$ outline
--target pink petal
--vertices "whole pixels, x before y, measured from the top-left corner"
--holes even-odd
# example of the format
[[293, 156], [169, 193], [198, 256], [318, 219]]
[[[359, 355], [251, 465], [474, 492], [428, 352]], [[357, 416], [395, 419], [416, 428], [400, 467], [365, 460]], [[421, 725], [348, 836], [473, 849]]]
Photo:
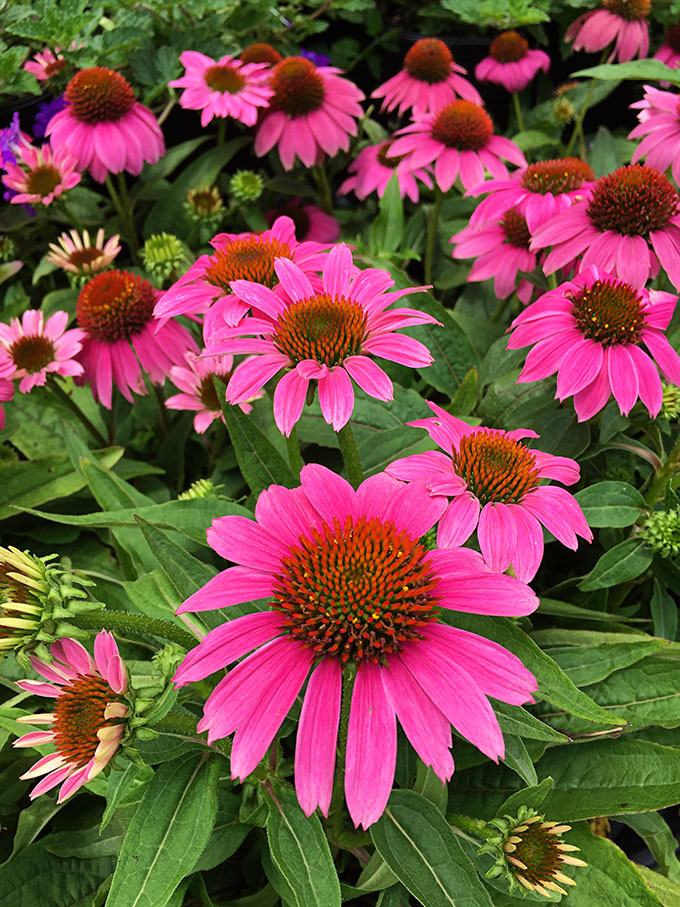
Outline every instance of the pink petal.
[[440, 520], [438, 530], [437, 543], [440, 548], [453, 548], [464, 544], [477, 527], [480, 510], [480, 502], [471, 492], [465, 492], [451, 501], [446, 511]]
[[489, 502], [482, 508], [477, 529], [477, 535], [480, 548], [485, 560], [492, 570], [503, 573], [507, 568], [513, 559], [517, 543], [517, 530], [512, 512], [504, 504]]
[[333, 784], [342, 688], [342, 672], [338, 659], [327, 659], [322, 661], [311, 674], [306, 690], [298, 727], [295, 754], [295, 783], [298, 799], [305, 815], [309, 816], [318, 806], [325, 817], [330, 807]]
[[255, 570], [251, 567], [235, 566], [223, 571], [209, 581], [204, 586], [183, 602], [177, 610], [177, 614], [217, 609], [269, 597], [272, 590], [272, 573]]

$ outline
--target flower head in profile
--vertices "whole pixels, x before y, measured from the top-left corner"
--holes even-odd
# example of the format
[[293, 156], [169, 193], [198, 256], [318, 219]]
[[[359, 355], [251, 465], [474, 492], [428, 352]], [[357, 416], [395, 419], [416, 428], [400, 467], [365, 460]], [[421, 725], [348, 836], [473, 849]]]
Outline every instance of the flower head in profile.
[[24, 70], [32, 74], [40, 81], [47, 81], [60, 72], [65, 67], [66, 62], [60, 52], [60, 48], [55, 46], [54, 51], [47, 46], [44, 50], [34, 55], [32, 59], [24, 63]]
[[197, 347], [188, 331], [172, 319], [160, 326], [152, 314], [158, 293], [147, 280], [126, 271], [110, 270], [93, 276], [82, 288], [76, 306], [77, 324], [85, 333], [82, 352], [78, 356], [85, 372], [77, 380], [78, 385], [90, 382], [95, 399], [110, 409], [112, 404], [112, 386], [116, 386], [127, 400], [133, 402], [132, 392], [146, 394], [143, 373], [147, 373], [153, 384], [162, 384], [173, 365], [182, 364], [187, 350], [197, 353]]
[[680, 180], [680, 96], [676, 92], [664, 91], [645, 84], [644, 98], [630, 106], [639, 109], [638, 118], [640, 122], [628, 135], [628, 141], [642, 137], [632, 156], [632, 164], [636, 163], [644, 158], [647, 164], [664, 173], [670, 166], [676, 185]]
[[680, 22], [668, 28], [663, 43], [659, 49], [653, 56], [654, 59], [658, 59], [671, 68], [680, 68]]
[[455, 63], [448, 46], [438, 38], [424, 38], [415, 42], [405, 56], [403, 69], [374, 91], [371, 96], [375, 98], [382, 98], [382, 110], [392, 111], [396, 107], [400, 115], [411, 108], [414, 116], [435, 112], [458, 97], [480, 104], [482, 100], [475, 87], [460, 74], [467, 74], [464, 68]]
[[441, 548], [462, 546], [476, 529], [480, 549], [490, 569], [502, 572], [512, 565], [518, 578], [528, 583], [535, 576], [543, 555], [543, 526], [563, 544], [575, 551], [578, 545], [577, 535], [591, 542], [592, 535], [576, 499], [562, 488], [540, 484], [548, 478], [570, 485], [579, 480], [579, 467], [574, 460], [531, 449], [522, 442], [523, 438], [537, 438], [536, 432], [526, 429], [511, 431], [470, 426], [433, 403], [428, 403], [435, 416], [408, 424], [426, 429], [442, 451], [430, 451], [396, 460], [385, 471], [396, 478], [418, 484], [433, 496], [451, 499], [439, 523], [437, 542]]
[[299, 242], [310, 241], [325, 244], [333, 243], [337, 241], [340, 235], [340, 225], [337, 219], [326, 213], [319, 207], [315, 205], [303, 204], [301, 197], [291, 197], [287, 203], [264, 213], [265, 219], [270, 228], [279, 217], [288, 217], [294, 222], [295, 234]]
[[429, 366], [433, 360], [426, 346], [413, 338], [396, 333], [399, 328], [436, 321], [430, 315], [410, 308], [388, 308], [403, 296], [425, 289], [418, 287], [390, 292], [395, 282], [387, 271], [371, 268], [358, 272], [353, 264], [351, 250], [344, 244], [338, 244], [332, 249], [324, 266], [322, 286], [314, 286], [305, 273], [288, 259], [276, 259], [275, 267], [282, 292], [275, 292], [257, 283], [242, 281], [231, 283], [235, 296], [254, 308], [253, 316], [245, 318], [235, 327], [209, 338], [208, 347], [212, 353], [253, 353], [253, 357], [238, 365], [227, 387], [226, 401], [235, 405], [251, 399], [278, 371], [287, 370], [278, 382], [274, 395], [274, 418], [280, 431], [288, 437], [299, 419], [306, 400], [310, 381], [317, 381], [321, 411], [325, 421], [338, 431], [349, 422], [354, 406], [353, 379], [367, 394], [381, 400], [392, 400], [394, 388], [388, 376], [374, 361], [374, 355], [415, 368]]
[[511, 208], [515, 208], [525, 219], [531, 234], [560, 212], [588, 196], [595, 176], [591, 166], [577, 158], [564, 158], [536, 162], [514, 172], [506, 179], [492, 179], [469, 188], [466, 194], [472, 196], [487, 195], [476, 207], [469, 221], [471, 228], [503, 217]]
[[666, 292], [641, 289], [593, 266], [589, 266], [572, 279], [545, 293], [514, 320], [508, 347], [514, 350], [532, 344], [518, 382], [539, 380], [557, 372], [557, 398], [563, 400], [572, 395], [579, 421], [589, 419], [603, 408], [612, 394], [623, 414], [627, 415], [639, 397], [653, 418], [660, 412], [663, 396], [661, 383], [655, 362], [669, 381], [680, 385], [680, 358], [664, 335], [674, 311], [678, 296]]
[[273, 92], [268, 86], [269, 75], [268, 68], [264, 63], [246, 63], [227, 54], [217, 61], [198, 51], [184, 51], [180, 56], [180, 60], [186, 71], [184, 77], [168, 82], [169, 86], [185, 89], [180, 99], [180, 106], [186, 109], [201, 110], [201, 125], [205, 128], [214, 117], [222, 118], [231, 117], [249, 126], [255, 125], [260, 108], [266, 107]]
[[265, 42], [256, 42], [243, 49], [239, 55], [239, 59], [244, 63], [264, 63], [269, 66], [273, 66], [280, 62], [283, 58], [282, 54], [271, 45]]
[[95, 637], [93, 658], [81, 644], [74, 639], [64, 638], [51, 644], [49, 662], [32, 656], [31, 664], [44, 680], [38, 681], [30, 680], [18, 681], [17, 685], [25, 691], [54, 700], [51, 712], [30, 714], [16, 720], [34, 725], [47, 725], [48, 729], [27, 734], [14, 741], [14, 747], [29, 747], [52, 744], [55, 752], [41, 758], [20, 778], [31, 779], [44, 776], [30, 793], [31, 800], [61, 784], [57, 803], [61, 803], [101, 772], [115, 753], [126, 728], [125, 720], [128, 710], [124, 697], [127, 687], [126, 669], [112, 635], [104, 630]]
[[218, 555], [233, 563], [182, 604], [179, 612], [202, 611], [267, 597], [268, 609], [226, 623], [211, 631], [187, 656], [174, 677], [180, 686], [199, 680], [247, 656], [222, 679], [208, 699], [197, 730], [207, 730], [209, 742], [235, 733], [231, 753], [231, 776], [245, 779], [260, 762], [307, 680], [295, 751], [295, 784], [299, 801], [307, 816], [318, 807], [327, 816], [333, 787], [343, 673], [356, 672], [351, 702], [345, 768], [345, 796], [354, 825], [371, 826], [383, 813], [394, 779], [398, 721], [420, 758], [444, 781], [452, 776], [451, 726], [493, 760], [503, 757], [505, 745], [488, 696], [514, 705], [530, 701], [537, 682], [512, 653], [482, 637], [438, 622], [442, 610], [513, 616], [531, 613], [539, 603], [530, 589], [516, 578], [489, 572], [478, 553], [465, 549], [428, 551], [419, 541], [441, 515], [444, 499], [427, 496], [420, 487], [399, 482], [382, 473], [365, 480], [356, 491], [341, 477], [324, 467], [309, 464], [302, 469], [300, 488], [271, 487], [259, 495], [254, 521], [236, 515], [215, 519], [207, 539]]
[[65, 97], [68, 106], [49, 121], [46, 131], [55, 150], [64, 150], [74, 157], [79, 170], [88, 169], [94, 180], [101, 183], [109, 173], [127, 172], [137, 176], [145, 163], [155, 164], [165, 152], [163, 134], [152, 112], [136, 100], [132, 86], [123, 76], [106, 67], [93, 67], [77, 72], [66, 86]]
[[357, 134], [357, 119], [364, 115], [360, 104], [365, 96], [354, 83], [341, 77], [342, 70], [327, 66], [318, 66], [303, 57], [287, 57], [275, 65], [271, 71], [269, 84], [274, 93], [270, 100], [269, 109], [260, 121], [255, 139], [254, 149], [257, 156], [262, 156], [276, 146], [284, 169], [291, 170], [297, 157], [305, 167], [311, 167], [322, 162], [325, 158], [349, 149], [349, 137]]
[[91, 239], [88, 231], [84, 230], [81, 235], [76, 230], [72, 230], [68, 233], [62, 233], [57, 240], [58, 244], [50, 243], [46, 260], [82, 281], [96, 273], [105, 269], [113, 262], [121, 250], [118, 233], [105, 241], [105, 233], [104, 228], [99, 228], [95, 238]]
[[83, 367], [77, 359], [85, 336], [84, 332], [78, 329], [66, 330], [69, 319], [67, 312], [59, 311], [45, 319], [42, 310], [27, 309], [20, 319], [13, 317], [9, 325], [0, 323], [0, 376], [19, 381], [20, 393], [28, 393], [33, 387], [45, 385], [48, 374], [55, 374], [75, 376], [83, 374]]
[[523, 153], [513, 142], [502, 136], [494, 135], [492, 120], [481, 106], [469, 100], [455, 100], [436, 112], [415, 117], [413, 123], [397, 132], [389, 155], [403, 157], [397, 168], [397, 174], [418, 169], [428, 164], [434, 164], [435, 181], [442, 191], [447, 192], [459, 176], [463, 186], [468, 189], [484, 180], [486, 170], [497, 179], [507, 179], [508, 171], [502, 159], [521, 167], [527, 163]]
[[660, 263], [674, 286], [680, 289], [680, 200], [677, 190], [661, 171], [649, 166], [635, 164], [621, 167], [597, 180], [587, 198], [576, 202], [537, 229], [532, 239], [531, 249], [552, 248], [545, 260], [543, 267], [546, 274], [552, 273], [582, 254], [580, 270], [592, 265], [638, 287], [642, 287], [658, 273]]
[[649, 24], [647, 18], [651, 5], [651, 0], [602, 0], [602, 8], [588, 12], [580, 16], [570, 25], [565, 33], [565, 42], [573, 42], [574, 51], [584, 50], [589, 53], [597, 52], [605, 49], [614, 41], [616, 42], [607, 60], [609, 62], [627, 62], [637, 57], [642, 58], [646, 57], [649, 49]]
[[418, 180], [431, 189], [433, 184], [429, 172], [422, 167], [412, 171], [399, 169], [403, 156], [391, 156], [392, 139], [363, 148], [348, 168], [352, 175], [340, 185], [339, 194], [345, 194], [351, 191], [362, 200], [375, 191], [381, 199], [391, 178], [395, 173], [402, 198], [408, 197], [412, 202], [417, 202], [419, 198]]
[[10, 200], [12, 204], [33, 203], [47, 205], [80, 182], [82, 174], [76, 169], [77, 161], [69, 151], [63, 148], [51, 149], [49, 144], [44, 144], [40, 149], [28, 144], [21, 144], [18, 149], [19, 160], [17, 164], [6, 163], [6, 174], [2, 176], [2, 181], [13, 193]]
[[531, 50], [526, 39], [513, 29], [499, 35], [490, 43], [489, 56], [480, 61], [475, 70], [475, 77], [480, 81], [487, 81], [503, 86], [508, 92], [515, 93], [521, 91], [534, 79], [539, 71], [548, 72], [550, 61], [548, 54], [540, 50]]

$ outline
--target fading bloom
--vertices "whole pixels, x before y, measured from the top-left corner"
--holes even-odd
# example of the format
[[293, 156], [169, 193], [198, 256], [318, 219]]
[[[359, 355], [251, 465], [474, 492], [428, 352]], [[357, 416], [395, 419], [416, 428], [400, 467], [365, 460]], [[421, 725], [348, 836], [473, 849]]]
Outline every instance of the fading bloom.
[[580, 270], [593, 265], [641, 288], [659, 272], [659, 261], [675, 288], [680, 288], [680, 220], [678, 191], [662, 173], [650, 166], [635, 164], [621, 167], [597, 180], [587, 198], [574, 203], [538, 229], [532, 239], [531, 249], [541, 249], [553, 246], [543, 265], [546, 274], [553, 273], [581, 254]]
[[104, 182], [108, 173], [127, 172], [137, 176], [146, 162], [154, 165], [165, 152], [163, 135], [154, 115], [148, 108], [136, 101], [133, 88], [123, 76], [106, 67], [93, 67], [78, 72], [68, 83], [65, 94], [68, 106], [51, 119], [45, 131], [55, 149], [63, 149], [73, 155], [80, 170], [88, 169], [95, 182]]
[[303, 57], [286, 57], [272, 69], [269, 83], [274, 93], [270, 100], [270, 108], [260, 121], [253, 148], [257, 156], [263, 156], [276, 145], [284, 169], [291, 170], [297, 157], [305, 167], [311, 167], [322, 162], [326, 155], [333, 156], [340, 150], [347, 151], [349, 147], [349, 137], [357, 134], [356, 118], [364, 116], [360, 103], [364, 98], [363, 92], [349, 80], [340, 77], [341, 70], [334, 67], [318, 67]]
[[311, 380], [317, 380], [321, 411], [325, 421], [338, 431], [350, 420], [354, 404], [353, 379], [367, 394], [381, 400], [392, 400], [393, 383], [371, 357], [376, 356], [416, 368], [430, 365], [433, 359], [426, 347], [415, 339], [395, 332], [399, 328], [426, 323], [438, 323], [430, 315], [408, 308], [387, 308], [404, 296], [425, 289], [418, 286], [389, 293], [395, 282], [387, 271], [371, 268], [358, 272], [353, 264], [351, 250], [344, 244], [338, 244], [331, 251], [324, 267], [322, 287], [314, 287], [305, 273], [288, 259], [276, 259], [275, 269], [283, 292], [275, 292], [257, 283], [237, 280], [231, 284], [235, 296], [254, 308], [254, 315], [243, 319], [237, 326], [213, 337], [208, 345], [212, 353], [251, 353], [256, 355], [237, 366], [227, 388], [226, 401], [237, 405], [252, 398], [279, 370], [290, 369], [281, 378], [274, 393], [274, 418], [280, 431], [288, 437], [301, 415]]
[[283, 55], [271, 45], [265, 42], [257, 42], [249, 45], [240, 52], [239, 59], [244, 63], [264, 63], [270, 66], [274, 66], [283, 59]]
[[4, 378], [0, 378], [0, 431], [4, 428], [6, 422], [3, 403], [11, 401], [14, 395], [14, 385], [11, 380]]
[[524, 90], [540, 71], [547, 73], [550, 66], [550, 57], [542, 50], [530, 50], [526, 39], [513, 30], [502, 33], [491, 42], [489, 56], [480, 61], [475, 70], [475, 77], [480, 81], [487, 81], [503, 86], [508, 92], [515, 93]]
[[327, 214], [319, 207], [315, 205], [304, 205], [300, 197], [293, 197], [287, 203], [265, 213], [265, 219], [270, 228], [279, 217], [288, 217], [294, 222], [295, 234], [299, 242], [310, 241], [325, 244], [333, 243], [337, 241], [340, 235], [340, 225], [337, 219]]
[[58, 245], [50, 242], [49, 247], [50, 251], [46, 256], [46, 260], [75, 276], [84, 279], [108, 267], [114, 260], [121, 250], [118, 233], [105, 241], [105, 229], [100, 227], [93, 242], [90, 238], [89, 232], [84, 230], [81, 237], [77, 230], [72, 230], [68, 233], [62, 233], [58, 239]]
[[403, 156], [397, 168], [397, 175], [434, 163], [435, 183], [446, 193], [459, 177], [466, 190], [485, 180], [485, 170], [498, 179], [508, 179], [508, 171], [501, 158], [521, 167], [528, 165], [524, 155], [514, 143], [505, 137], [494, 135], [492, 120], [482, 107], [468, 100], [456, 100], [436, 112], [415, 117], [412, 124], [398, 131], [390, 151], [391, 156]]
[[28, 393], [34, 386], [45, 386], [48, 374], [76, 376], [82, 374], [84, 368], [77, 360], [85, 335], [83, 331], [76, 329], [66, 330], [69, 319], [68, 312], [58, 311], [45, 320], [42, 310], [29, 309], [24, 312], [21, 319], [12, 318], [9, 325], [0, 323], [0, 376], [20, 381], [19, 392]]
[[127, 400], [133, 402], [132, 392], [146, 395], [143, 372], [147, 373], [152, 383], [162, 384], [173, 366], [184, 362], [184, 356], [187, 351], [197, 352], [196, 344], [186, 329], [172, 319], [160, 326], [152, 314], [158, 293], [149, 282], [134, 274], [125, 271], [111, 270], [92, 277], [81, 290], [76, 306], [76, 314], [79, 327], [85, 332], [82, 351], [79, 357], [84, 369], [83, 375], [75, 380], [77, 384], [91, 383], [94, 399], [110, 409], [112, 404], [112, 386], [116, 386]]
[[201, 125], [205, 128], [214, 117], [224, 118], [229, 116], [249, 126], [255, 125], [260, 108], [267, 107], [273, 92], [268, 86], [269, 75], [268, 68], [264, 63], [246, 63], [227, 54], [217, 61], [198, 51], [184, 51], [180, 56], [180, 60], [186, 71], [184, 77], [168, 82], [169, 86], [185, 89], [180, 99], [180, 106], [186, 109], [201, 110]]
[[202, 679], [247, 655], [217, 686], [208, 699], [197, 731], [207, 730], [209, 742], [234, 734], [231, 755], [232, 777], [244, 779], [257, 767], [308, 678], [296, 741], [295, 782], [299, 802], [308, 816], [318, 807], [327, 816], [333, 787], [343, 672], [356, 671], [350, 710], [345, 769], [345, 796], [354, 825], [371, 826], [383, 813], [394, 780], [398, 721], [420, 758], [444, 781], [453, 774], [450, 725], [493, 760], [505, 755], [501, 731], [487, 696], [513, 704], [531, 702], [536, 680], [512, 653], [482, 637], [438, 622], [440, 609], [514, 617], [533, 612], [539, 601], [520, 580], [488, 571], [478, 553], [466, 549], [428, 551], [419, 541], [442, 513], [443, 501], [381, 473], [366, 480], [356, 491], [339, 475], [319, 465], [306, 465], [301, 472], [301, 487], [290, 489], [275, 485], [259, 494], [254, 521], [236, 515], [215, 519], [207, 541], [220, 556], [234, 563], [179, 606], [179, 612], [203, 611], [268, 597], [269, 608], [214, 628], [187, 656], [173, 679], [181, 686]]
[[375, 190], [381, 199], [392, 176], [396, 174], [401, 198], [407, 197], [415, 203], [419, 198], [418, 179], [431, 190], [433, 186], [431, 176], [427, 170], [420, 168], [413, 170], [400, 171], [399, 165], [404, 156], [391, 156], [390, 151], [394, 140], [388, 140], [377, 145], [368, 146], [361, 150], [348, 169], [352, 175], [342, 183], [338, 191], [343, 194], [353, 191], [357, 198], [363, 200]]
[[673, 178], [676, 183], [680, 183], [680, 95], [674, 92], [660, 90], [646, 84], [644, 98], [629, 106], [639, 109], [638, 118], [640, 122], [628, 135], [628, 141], [643, 137], [632, 156], [633, 165], [645, 157], [647, 164], [663, 172], [671, 166]]
[[454, 62], [453, 56], [445, 43], [437, 38], [423, 38], [416, 42], [405, 55], [403, 69], [373, 92], [371, 97], [383, 99], [381, 110], [392, 111], [396, 106], [400, 115], [411, 107], [414, 116], [435, 112], [459, 97], [480, 104], [484, 103], [475, 87], [459, 74], [467, 74], [466, 70]]
[[214, 232], [222, 221], [225, 212], [222, 198], [217, 187], [202, 186], [189, 191], [183, 207], [192, 221], [204, 228]]
[[[680, 23], [670, 27], [666, 33], [663, 44], [652, 58], [660, 60], [671, 68], [680, 68]], [[661, 84], [667, 84], [662, 82]]]
[[525, 428], [508, 432], [481, 426], [473, 427], [448, 413], [434, 403], [427, 403], [436, 415], [408, 424], [425, 429], [444, 452], [430, 451], [396, 460], [385, 471], [396, 478], [417, 484], [434, 497], [452, 498], [439, 522], [437, 542], [441, 548], [454, 548], [464, 544], [476, 529], [481, 552], [490, 568], [502, 573], [511, 565], [520, 581], [528, 582], [535, 576], [543, 555], [543, 525], [561, 543], [573, 550], [578, 548], [577, 535], [592, 542], [592, 534], [576, 499], [562, 488], [539, 484], [545, 479], [553, 479], [570, 486], [579, 480], [579, 465], [570, 458], [560, 457], [526, 447], [521, 439], [540, 437], [534, 432]]
[[602, 9], [590, 11], [578, 17], [568, 28], [565, 34], [565, 42], [573, 42], [574, 51], [584, 50], [589, 53], [600, 51], [616, 41], [607, 61], [627, 62], [637, 57], [642, 58], [646, 57], [649, 49], [649, 24], [647, 20], [651, 5], [651, 0], [602, 0]]
[[48, 143], [39, 148], [24, 143], [17, 151], [22, 166], [6, 163], [6, 173], [2, 178], [2, 183], [14, 192], [10, 200], [12, 204], [37, 203], [48, 205], [56, 198], [79, 183], [81, 179], [81, 173], [76, 170], [77, 161], [66, 148], [51, 149]]
[[[507, 348], [514, 349], [533, 344], [517, 382], [537, 381], [557, 372], [557, 398], [561, 400], [573, 395], [575, 408], [579, 421], [589, 419], [603, 408], [612, 393], [623, 415], [627, 415], [639, 396], [653, 418], [659, 413], [662, 403], [662, 386], [655, 362], [669, 381], [680, 385], [680, 358], [663, 333], [671, 320], [678, 296], [660, 291], [640, 289], [594, 266], [589, 266], [571, 280], [544, 294], [514, 320]], [[640, 347], [643, 342], [648, 352]]]
[[47, 81], [62, 70], [65, 66], [66, 62], [60, 52], [60, 48], [55, 46], [54, 52], [48, 47], [33, 56], [32, 60], [24, 62], [24, 70], [32, 74], [40, 81]]
[[54, 699], [52, 712], [31, 714], [18, 718], [21, 723], [50, 725], [48, 730], [29, 733], [14, 741], [14, 747], [29, 747], [52, 744], [56, 751], [42, 758], [20, 778], [29, 779], [44, 776], [30, 793], [31, 800], [61, 784], [58, 803], [63, 802], [102, 771], [116, 752], [126, 728], [125, 720], [128, 710], [124, 697], [127, 687], [126, 669], [112, 634], [102, 630], [94, 640], [94, 659], [81, 644], [73, 639], [65, 638], [53, 643], [50, 648], [51, 662], [31, 657], [31, 665], [46, 680], [42, 681], [26, 680], [16, 682], [20, 688], [34, 694]]

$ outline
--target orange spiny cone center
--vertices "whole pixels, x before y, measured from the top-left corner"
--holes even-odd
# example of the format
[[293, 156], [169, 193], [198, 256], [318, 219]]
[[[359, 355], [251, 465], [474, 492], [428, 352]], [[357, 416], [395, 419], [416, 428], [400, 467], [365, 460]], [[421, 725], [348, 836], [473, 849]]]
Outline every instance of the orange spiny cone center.
[[516, 62], [526, 57], [528, 50], [528, 42], [516, 30], [511, 30], [502, 33], [494, 39], [491, 43], [489, 52], [491, 57], [498, 62], [505, 63]]
[[9, 348], [9, 353], [12, 358], [17, 369], [22, 369], [29, 373], [37, 373], [54, 361], [54, 355], [55, 351], [53, 342], [49, 338], [39, 335], [21, 337]]
[[27, 174], [26, 179], [26, 192], [44, 198], [52, 193], [61, 182], [61, 173], [57, 168], [51, 165], [44, 164], [36, 167]]
[[310, 359], [331, 367], [343, 362], [345, 358], [359, 354], [367, 332], [367, 323], [365, 311], [359, 303], [344, 297], [332, 297], [323, 293], [293, 303], [279, 316], [272, 339], [278, 349], [295, 363]]
[[91, 124], [119, 120], [128, 112], [135, 102], [134, 91], [128, 81], [121, 75], [105, 67], [94, 67], [78, 72], [69, 82], [64, 95], [72, 112], [77, 119]]
[[86, 283], [80, 293], [76, 306], [78, 326], [85, 330], [96, 340], [112, 343], [121, 339], [126, 339], [140, 332], [153, 317], [153, 310], [155, 303], [155, 295], [152, 285], [147, 281], [136, 275], [124, 271], [112, 270], [95, 276]]
[[318, 74], [316, 66], [310, 61], [302, 57], [289, 57], [284, 59], [273, 68], [270, 84], [270, 88], [274, 91], [274, 95], [270, 100], [270, 106], [285, 113], [292, 118], [304, 116], [320, 108], [325, 98], [325, 90], [322, 77]]
[[603, 0], [603, 7], [612, 13], [628, 21], [634, 21], [648, 17], [651, 7], [651, 0]]
[[76, 267], [81, 268], [84, 266], [89, 265], [101, 257], [103, 250], [101, 249], [91, 247], [87, 247], [82, 249], [75, 249], [69, 253], [68, 259], [70, 263]]
[[433, 119], [431, 129], [432, 138], [451, 148], [459, 150], [478, 150], [486, 145], [493, 133], [493, 124], [491, 119], [481, 106], [473, 102], [459, 99], [454, 101], [441, 109]]
[[670, 218], [677, 214], [679, 201], [678, 192], [663, 173], [649, 166], [637, 164], [621, 167], [597, 180], [588, 204], [587, 213], [593, 224], [603, 231], [612, 230], [624, 235], [639, 235], [646, 236], [649, 232], [666, 226]]
[[594, 173], [589, 165], [577, 158], [566, 158], [537, 162], [528, 166], [521, 179], [522, 187], [536, 194], [556, 194], [579, 190], [585, 181], [591, 181], [595, 179]]
[[273, 66], [280, 62], [283, 58], [281, 54], [270, 44], [263, 42], [257, 42], [248, 46], [240, 53], [239, 58], [243, 63], [267, 63]]
[[406, 642], [421, 638], [420, 629], [438, 617], [436, 589], [438, 581], [426, 559], [426, 550], [406, 532], [376, 518], [347, 516], [342, 522], [336, 517], [331, 525], [325, 522], [309, 536], [302, 536], [282, 562], [281, 571], [274, 579], [272, 607], [284, 616], [284, 626], [291, 634], [321, 657], [334, 656], [342, 660], [359, 662], [366, 659], [380, 664], [388, 654], [399, 652]]
[[529, 249], [531, 237], [525, 218], [519, 212], [515, 206], [507, 211], [502, 220], [501, 225], [507, 242], [515, 247], [523, 249]]
[[584, 336], [603, 345], [638, 343], [646, 320], [646, 315], [643, 299], [638, 290], [623, 281], [611, 280], [598, 280], [573, 299], [572, 310], [577, 326]]
[[205, 272], [205, 281], [230, 293], [230, 281], [241, 279], [249, 280], [270, 287], [274, 286], [278, 281], [274, 267], [275, 258], [279, 257], [291, 259], [292, 255], [290, 248], [287, 244], [273, 237], [266, 239], [256, 236], [233, 240], [223, 247], [218, 249], [211, 258]]
[[520, 503], [525, 496], [539, 485], [539, 475], [534, 454], [519, 441], [492, 429], [484, 429], [461, 438], [458, 451], [453, 450], [454, 471], [465, 480], [469, 489], [483, 505], [487, 503]]
[[216, 92], [222, 93], [235, 94], [242, 90], [246, 83], [246, 80], [236, 67], [227, 65], [215, 65], [206, 69], [205, 76], [206, 85]]
[[404, 70], [413, 78], [431, 84], [441, 83], [449, 76], [453, 62], [452, 54], [444, 42], [436, 38], [425, 38], [416, 42], [407, 53], [404, 59]]
[[69, 763], [79, 766], [83, 766], [92, 759], [100, 742], [96, 732], [101, 728], [120, 723], [120, 719], [105, 719], [104, 714], [107, 705], [119, 699], [105, 680], [98, 673], [89, 675], [78, 675], [76, 679], [62, 686], [60, 696], [56, 699], [53, 710], [54, 718], [53, 730], [56, 749]]

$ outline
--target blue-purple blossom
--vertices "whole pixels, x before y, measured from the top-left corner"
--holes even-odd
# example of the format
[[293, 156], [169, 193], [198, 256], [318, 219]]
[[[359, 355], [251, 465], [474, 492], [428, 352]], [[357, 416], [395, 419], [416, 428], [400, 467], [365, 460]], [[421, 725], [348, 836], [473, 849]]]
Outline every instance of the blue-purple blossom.
[[331, 59], [327, 56], [323, 54], [301, 48], [300, 51], [300, 56], [310, 61], [317, 66], [331, 66]]
[[47, 126], [52, 118], [63, 109], [68, 106], [68, 103], [63, 95], [40, 104], [33, 123], [33, 132], [35, 137], [39, 138], [43, 138], [46, 133]]
[[0, 131], [0, 161], [2, 166], [5, 167], [9, 164], [17, 164], [15, 153], [21, 141], [21, 132], [18, 112], [15, 112], [10, 126]]

